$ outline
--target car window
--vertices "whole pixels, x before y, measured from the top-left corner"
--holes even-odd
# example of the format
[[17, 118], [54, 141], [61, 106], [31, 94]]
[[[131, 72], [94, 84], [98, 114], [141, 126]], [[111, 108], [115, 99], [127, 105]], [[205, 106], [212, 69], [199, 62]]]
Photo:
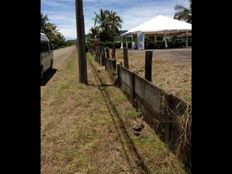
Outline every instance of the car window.
[[48, 52], [50, 49], [49, 44], [46, 42], [42, 42], [41, 45], [41, 53]]

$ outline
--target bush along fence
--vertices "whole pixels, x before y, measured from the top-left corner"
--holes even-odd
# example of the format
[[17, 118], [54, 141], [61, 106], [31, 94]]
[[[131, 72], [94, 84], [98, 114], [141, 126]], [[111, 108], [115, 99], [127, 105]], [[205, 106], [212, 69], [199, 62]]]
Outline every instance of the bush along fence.
[[102, 46], [97, 46], [97, 48], [96, 49], [90, 48], [89, 51], [95, 58], [95, 62], [96, 60], [100, 65], [105, 66], [105, 70], [112, 72], [116, 72], [116, 60], [114, 56], [115, 56], [115, 51], [114, 53], [112, 49], [111, 59], [110, 56], [110, 52], [109, 48], [105, 48]]
[[129, 70], [128, 56], [128, 52], [127, 48], [124, 48], [124, 67], [121, 63], [116, 66], [116, 59], [111, 59], [107, 56], [109, 50], [107, 50], [102, 47], [98, 47], [96, 50], [95, 59], [100, 65], [104, 65], [106, 70], [112, 72], [116, 71], [117, 77], [118, 87], [125, 93], [129, 100], [137, 109], [143, 113], [145, 121], [158, 133], [160, 137], [178, 157], [180, 157], [188, 169], [190, 169], [192, 165], [191, 158], [191, 134], [192, 112], [192, 107], [188, 104], [177, 97], [169, 94], [157, 87], [151, 82], [152, 75], [152, 51], [146, 51], [145, 58], [145, 79], [139, 76], [133, 72]]

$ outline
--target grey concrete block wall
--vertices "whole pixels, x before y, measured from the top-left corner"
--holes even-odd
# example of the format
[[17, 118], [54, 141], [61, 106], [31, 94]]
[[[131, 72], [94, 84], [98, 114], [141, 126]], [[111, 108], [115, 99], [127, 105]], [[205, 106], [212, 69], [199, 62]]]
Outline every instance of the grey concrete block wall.
[[126, 85], [131, 87], [131, 88], [133, 87], [129, 85], [133, 85], [131, 83], [132, 80], [131, 77], [133, 73], [131, 73], [127, 70], [121, 66], [119, 64], [119, 68], [120, 74], [119, 75], [120, 81], [121, 81], [126, 84]]
[[128, 88], [125, 92], [134, 97], [140, 98], [147, 107], [151, 110], [161, 115], [179, 116], [183, 115], [186, 110], [189, 106], [188, 104], [177, 97], [174, 96], [167, 93], [163, 90], [157, 87], [153, 84], [147, 80], [139, 76], [133, 72], [125, 68], [120, 65], [118, 65], [118, 78], [121, 83], [121, 86], [125, 86]]
[[165, 92], [164, 92], [156, 87], [148, 81], [136, 75], [134, 81], [135, 95], [141, 99], [145, 103], [155, 112], [159, 113], [160, 115], [164, 115], [165, 113], [165, 106], [166, 100], [165, 96], [166, 96]]
[[134, 75], [135, 75], [134, 73], [129, 71], [123, 67], [119, 65], [118, 64], [119, 73], [118, 77], [120, 82], [120, 87], [123, 92], [126, 93], [129, 98], [131, 103], [133, 104], [134, 98]]
[[[176, 121], [179, 116], [183, 116], [191, 107], [187, 103], [176, 97], [167, 93], [153, 84], [147, 80], [141, 77], [120, 65], [117, 65], [118, 69], [118, 76], [119, 86], [123, 92], [127, 95], [131, 102], [135, 107], [143, 112], [145, 121], [157, 132], [162, 140], [167, 143], [171, 150], [175, 150], [178, 139], [182, 133], [180, 127]], [[181, 154], [185, 162], [189, 163], [190, 159], [190, 153], [191, 145], [187, 145]]]

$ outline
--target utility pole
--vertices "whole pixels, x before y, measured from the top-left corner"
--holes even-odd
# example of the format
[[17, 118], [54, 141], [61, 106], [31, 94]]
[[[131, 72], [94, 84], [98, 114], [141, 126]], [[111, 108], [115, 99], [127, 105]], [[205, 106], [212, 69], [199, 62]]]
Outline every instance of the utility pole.
[[81, 0], [75, 0], [76, 14], [76, 22], [77, 40], [78, 57], [79, 69], [79, 82], [82, 83], [86, 84], [88, 83], [87, 74], [86, 54], [85, 49], [85, 38], [84, 23], [83, 6], [83, 1]]

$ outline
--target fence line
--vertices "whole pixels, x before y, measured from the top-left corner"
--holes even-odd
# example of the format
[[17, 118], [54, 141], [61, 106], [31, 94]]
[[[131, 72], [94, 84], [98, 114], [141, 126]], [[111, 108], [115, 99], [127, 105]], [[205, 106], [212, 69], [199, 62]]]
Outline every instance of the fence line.
[[[192, 110], [191, 106], [177, 97], [169, 94], [157, 87], [152, 83], [145, 79], [139, 76], [133, 72], [127, 69], [128, 63], [125, 68], [121, 65], [116, 65], [116, 59], [112, 59], [106, 58], [105, 53], [106, 50], [102, 47], [98, 47], [95, 52], [95, 60], [101, 65], [105, 65], [105, 70], [110, 72], [115, 71], [117, 72], [117, 78], [118, 86], [127, 96], [130, 102], [138, 109], [143, 113], [145, 121], [159, 134], [161, 139], [183, 160], [187, 167], [191, 167], [191, 130]], [[94, 52], [90, 53], [94, 54]]]
[[[170, 147], [170, 149], [174, 150], [183, 161], [185, 163], [191, 166], [191, 115], [191, 107], [186, 103], [177, 97], [171, 95], [160, 89], [153, 84], [147, 80], [139, 76], [133, 72], [125, 68], [118, 64], [117, 67], [118, 71], [118, 80], [119, 88], [128, 96], [129, 100], [135, 107], [143, 112], [145, 121], [159, 134], [161, 139]], [[187, 127], [183, 129], [180, 120], [186, 120]], [[183, 135], [186, 139], [181, 138]]]

